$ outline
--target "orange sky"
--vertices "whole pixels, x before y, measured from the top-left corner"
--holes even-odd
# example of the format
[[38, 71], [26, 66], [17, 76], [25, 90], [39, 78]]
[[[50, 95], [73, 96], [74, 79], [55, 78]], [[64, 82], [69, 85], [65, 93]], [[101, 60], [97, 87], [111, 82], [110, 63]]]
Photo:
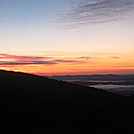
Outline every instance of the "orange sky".
[[[1, 69], [11, 70], [37, 74], [42, 75], [68, 75], [97, 74], [130, 74], [134, 73], [134, 64], [132, 64], [132, 62], [134, 59], [133, 57], [129, 57], [128, 55], [130, 54], [120, 54], [120, 57], [117, 55], [105, 53], [99, 54], [89, 54], [91, 55], [90, 57], [84, 56], [86, 57], [82, 56], [78, 57], [79, 56], [64, 56], [66, 57], [58, 56], [23, 56], [4, 54], [0, 54], [0, 63]], [[71, 54], [74, 55], [74, 54], [75, 53]]]
[[[0, 26], [0, 69], [19, 71], [36, 74], [43, 75], [63, 75], [67, 74], [69, 75], [76, 74], [74, 75], [85, 74], [106, 74], [110, 73], [117, 74], [134, 74], [134, 7], [134, 0], [124, 0], [108, 1], [102, 0], [103, 5], [98, 1], [88, 0], [84, 0], [83, 3], [87, 5], [88, 10], [87, 10], [81, 6], [82, 2], [76, 1], [71, 1], [71, 2], [64, 0], [53, 1], [47, 0], [43, 1], [33, 0], [30, 2], [27, 0], [10, 2], [4, 0], [0, 0], [0, 19], [1, 17]], [[91, 8], [94, 4], [99, 8]]]

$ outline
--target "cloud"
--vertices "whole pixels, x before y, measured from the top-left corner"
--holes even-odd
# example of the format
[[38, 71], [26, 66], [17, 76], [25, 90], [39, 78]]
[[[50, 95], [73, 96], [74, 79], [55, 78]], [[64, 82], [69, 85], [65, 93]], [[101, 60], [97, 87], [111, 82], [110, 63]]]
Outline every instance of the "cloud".
[[29, 56], [19, 56], [6, 54], [0, 54], [0, 59], [13, 59], [17, 61], [30, 61], [38, 59], [43, 59], [47, 57], [43, 57]]
[[44, 65], [43, 64], [47, 65], [58, 64], [56, 62], [50, 61], [43, 61], [49, 58], [48, 57], [44, 57], [32, 56], [20, 56], [14, 55], [4, 54], [0, 54], [0, 65], [42, 65], [40, 64]]
[[95, 59], [94, 58], [87, 56], [81, 56], [83, 57], [78, 57], [78, 59], [86, 60], [87, 61], [91, 59]]
[[115, 59], [120, 59], [120, 57], [119, 57], [118, 57], [115, 56], [111, 58]]
[[[14, 65], [51, 65], [63, 63], [86, 63], [86, 61], [84, 60], [72, 59], [74, 60], [67, 58], [68, 59], [64, 58], [60, 59], [55, 57], [49, 58], [51, 57], [46, 57], [30, 56], [21, 56], [6, 54], [0, 54], [0, 65], [7, 66], [12, 65], [16, 66]], [[84, 58], [88, 58], [86, 57], [80, 57], [84, 59]]]
[[71, 63], [83, 63], [85, 61], [73, 60], [66, 60], [60, 59], [62, 60], [53, 60], [54, 62], [58, 62]]
[[57, 64], [55, 62], [47, 61], [34, 61], [30, 62], [0, 62], [0, 65], [33, 65], [46, 64], [48, 65], [53, 64]]
[[91, 57], [82, 56], [84, 57], [80, 57], [80, 58], [84, 59], [88, 59], [86, 58], [91, 59]]
[[104, 23], [106, 22], [113, 21], [126, 18], [126, 17], [132, 13], [133, 13], [134, 9], [134, 0], [71, 0], [71, 3], [70, 1], [69, 6], [71, 6], [70, 10], [62, 15], [61, 20], [61, 21], [65, 22], [69, 25], [76, 25], [93, 24]]

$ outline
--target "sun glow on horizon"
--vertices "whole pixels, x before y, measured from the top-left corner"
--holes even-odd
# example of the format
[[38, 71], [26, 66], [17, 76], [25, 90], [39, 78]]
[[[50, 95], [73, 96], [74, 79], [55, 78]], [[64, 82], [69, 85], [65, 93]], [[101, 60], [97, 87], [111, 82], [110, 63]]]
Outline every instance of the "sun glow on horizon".
[[[133, 57], [129, 57], [127, 53], [126, 55], [121, 54], [117, 56], [118, 55], [104, 54], [95, 54], [85, 56], [77, 57], [78, 53], [77, 52], [76, 56], [62, 57], [62, 53], [61, 56], [46, 56], [25, 56], [5, 54], [0, 54], [0, 69], [8, 70], [17, 71], [42, 75], [78, 75], [98, 74], [112, 74], [110, 73], [117, 74], [129, 74], [134, 73], [134, 64], [130, 64], [133, 59]], [[95, 57], [94, 55], [95, 55], [97, 56]]]
[[1, 45], [0, 54], [0, 69], [19, 71], [43, 75], [49, 75], [76, 74], [105, 74], [109, 73], [120, 74], [129, 74], [134, 73], [134, 56], [133, 58], [134, 50], [134, 0], [124, 0], [108, 1], [102, 0], [102, 2], [90, 0], [67, 1], [65, 0], [52, 1], [48, 0], [42, 0], [40, 1], [36, 0], [26, 1], [28, 0], [18, 1], [19, 0], [10, 1], [0, 0], [0, 15], [1, 19], [0, 26], [0, 47]]

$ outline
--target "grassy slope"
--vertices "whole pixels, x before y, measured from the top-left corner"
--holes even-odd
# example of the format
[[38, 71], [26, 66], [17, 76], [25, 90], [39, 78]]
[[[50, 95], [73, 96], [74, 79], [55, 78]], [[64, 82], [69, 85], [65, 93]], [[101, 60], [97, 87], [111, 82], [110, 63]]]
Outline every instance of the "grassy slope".
[[12, 133], [35, 134], [33, 133], [42, 134], [90, 134], [109, 134], [124, 133], [128, 134], [132, 132], [134, 133], [133, 126], [133, 99], [126, 97], [106, 92], [98, 89], [86, 87], [65, 82], [61, 82], [59, 81], [33, 75], [22, 73], [9, 72], [0, 70], [0, 80], [1, 84], [0, 93], [0, 105], [1, 109], [0, 114], [0, 131], [4, 130], [7, 133]]

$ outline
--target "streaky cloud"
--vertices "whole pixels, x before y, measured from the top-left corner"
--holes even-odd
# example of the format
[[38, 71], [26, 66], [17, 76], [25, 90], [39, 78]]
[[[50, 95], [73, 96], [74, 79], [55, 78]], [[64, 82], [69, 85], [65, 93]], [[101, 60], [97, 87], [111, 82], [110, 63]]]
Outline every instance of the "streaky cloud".
[[61, 21], [62, 21], [66, 24], [64, 25], [71, 25], [75, 26], [79, 25], [96, 24], [109, 22], [114, 21], [121, 19], [127, 18], [132, 12], [133, 14], [134, 8], [134, 0], [74, 0], [70, 2], [69, 7], [71, 4], [71, 7], [69, 11], [63, 14]]
[[7, 54], [0, 54], [0, 59], [11, 59], [20, 60], [18, 61], [23, 60], [31, 60], [40, 59], [44, 59], [45, 58], [46, 59], [48, 57], [44, 57], [32, 56], [20, 56]]
[[67, 60], [61, 59], [59, 60], [54, 60], [52, 61], [57, 62], [70, 63], [85, 63], [85, 61], [75, 60]]
[[0, 65], [35, 65], [46, 64], [48, 65], [53, 64], [57, 64], [55, 62], [47, 61], [34, 61], [30, 62], [0, 62]]
[[85, 58], [87, 59], [87, 57], [83, 57], [81, 58], [84, 60], [80, 60], [76, 59], [76, 58], [72, 60], [72, 59], [61, 58], [59, 59], [60, 58], [57, 59], [56, 57], [50, 58], [51, 57], [46, 57], [30, 56], [21, 56], [6, 54], [0, 54], [0, 64], [1, 66], [14, 65], [14, 66], [17, 65], [15, 66], [20, 65], [51, 65], [63, 63], [74, 63], [72, 64], [76, 63], [80, 64], [81, 63], [85, 63], [88, 61], [84, 61]]
[[[21, 56], [6, 54], [0, 54], [0, 61], [1, 59], [3, 60], [1, 61], [0, 62], [0, 65], [42, 65], [40, 64], [45, 65], [43, 64], [47, 65], [50, 65], [57, 64], [57, 63], [50, 60], [47, 60], [46, 59], [48, 59], [48, 57], [44, 57], [32, 56]], [[12, 61], [7, 61], [7, 60], [11, 60]], [[45, 59], [45, 61], [43, 60]]]

